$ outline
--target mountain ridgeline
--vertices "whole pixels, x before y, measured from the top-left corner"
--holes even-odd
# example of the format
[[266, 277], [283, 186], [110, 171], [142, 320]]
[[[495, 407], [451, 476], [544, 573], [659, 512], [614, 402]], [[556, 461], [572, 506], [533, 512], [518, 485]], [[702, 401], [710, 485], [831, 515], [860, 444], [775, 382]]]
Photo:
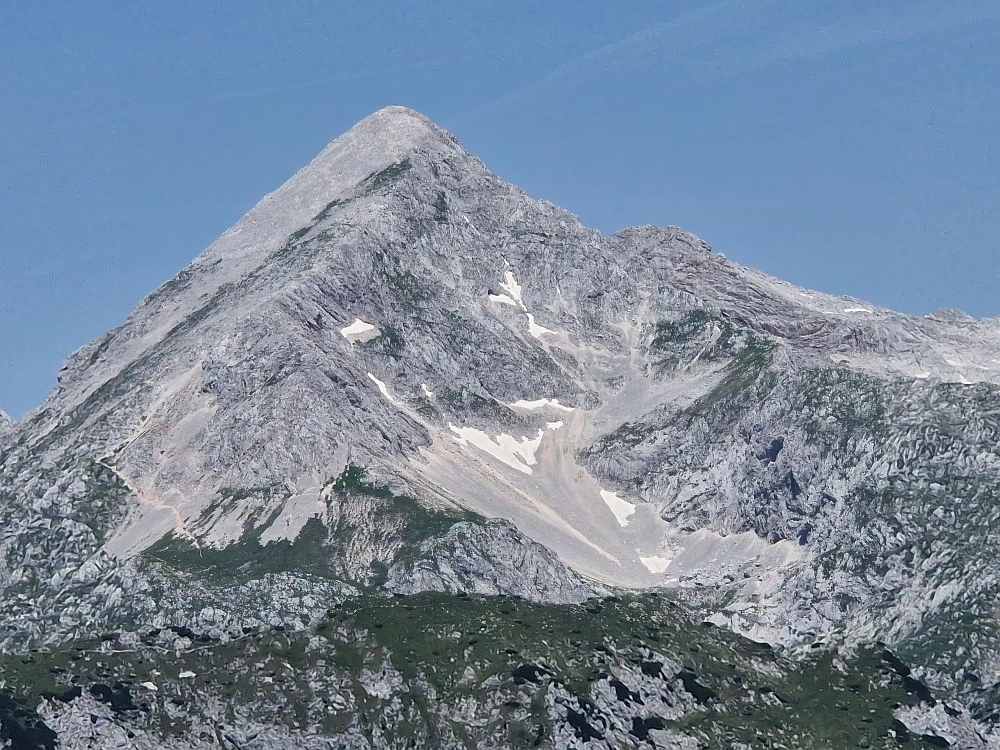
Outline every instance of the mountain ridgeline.
[[381, 748], [385, 747], [792, 748], [1000, 747], [1000, 563], [994, 552], [1000, 514], [1000, 323], [946, 310], [918, 318], [798, 287], [740, 266], [677, 227], [635, 227], [607, 236], [498, 178], [448, 134], [411, 109], [390, 106], [354, 126], [137, 307], [124, 323], [70, 356], [49, 399], [19, 422], [0, 415], [0, 668], [0, 737], [20, 748]]

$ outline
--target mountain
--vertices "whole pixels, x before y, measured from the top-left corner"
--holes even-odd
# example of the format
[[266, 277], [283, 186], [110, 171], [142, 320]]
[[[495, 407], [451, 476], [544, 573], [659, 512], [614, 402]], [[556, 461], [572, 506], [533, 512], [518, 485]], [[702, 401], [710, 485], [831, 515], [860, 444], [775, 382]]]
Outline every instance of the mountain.
[[412, 110], [392, 106], [363, 120], [246, 215], [184, 270], [145, 299], [123, 324], [69, 357], [49, 398], [0, 438], [0, 581], [8, 696], [0, 700], [2, 731], [25, 747], [118, 747], [284, 747], [507, 746], [812, 747], [996, 746], [1000, 681], [996, 603], [1000, 566], [990, 551], [997, 529], [1000, 320], [977, 321], [950, 310], [918, 318], [797, 287], [740, 266], [679, 228], [637, 227], [608, 236], [582, 226], [574, 215], [502, 181], [445, 132]]

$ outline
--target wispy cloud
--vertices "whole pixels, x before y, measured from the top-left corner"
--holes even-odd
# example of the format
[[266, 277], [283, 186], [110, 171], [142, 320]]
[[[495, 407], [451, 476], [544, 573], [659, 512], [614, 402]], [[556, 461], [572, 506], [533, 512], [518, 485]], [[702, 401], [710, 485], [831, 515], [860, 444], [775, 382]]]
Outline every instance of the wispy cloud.
[[854, 16], [834, 17], [819, 26], [806, 15], [774, 35], [769, 46], [759, 49], [756, 63], [761, 67], [813, 58], [832, 52], [863, 47], [872, 44], [906, 42], [933, 35], [949, 33], [961, 28], [990, 22], [1000, 18], [1000, 7], [994, 2], [935, 2], [911, 5], [906, 12], [888, 12], [877, 4]]
[[474, 117], [505, 106], [533, 92], [593, 67], [605, 65], [614, 62], [620, 53], [643, 44], [649, 38], [670, 30], [680, 31], [703, 26], [722, 11], [731, 8], [736, 9], [742, 4], [733, 0], [726, 0], [693, 10], [675, 14], [671, 19], [639, 30], [623, 38], [588, 51], [563, 63], [535, 80], [463, 113], [459, 118]]
[[855, 2], [812, 3], [799, 0], [763, 0], [750, 4], [740, 0], [724, 0], [684, 11], [572, 59], [527, 84], [495, 98], [462, 114], [460, 118], [473, 118], [504, 107], [532, 94], [586, 73], [654, 64], [665, 70], [702, 76], [733, 76], [778, 65], [786, 65], [872, 44], [898, 43], [996, 21], [1000, 16], [1000, 7], [994, 1], [975, 0], [971, 2], [932, 0], [910, 4], [905, 11], [878, 4]]

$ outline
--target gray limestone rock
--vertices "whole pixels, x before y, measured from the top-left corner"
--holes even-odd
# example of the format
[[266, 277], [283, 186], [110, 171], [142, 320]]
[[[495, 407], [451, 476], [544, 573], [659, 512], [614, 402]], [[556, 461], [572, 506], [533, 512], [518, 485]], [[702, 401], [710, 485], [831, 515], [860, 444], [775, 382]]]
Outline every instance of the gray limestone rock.
[[397, 563], [389, 572], [385, 588], [393, 593], [412, 594], [422, 591], [464, 592], [486, 595], [516, 595], [528, 600], [565, 604], [582, 602], [595, 595], [611, 593], [603, 587], [588, 585], [546, 548], [524, 537], [511, 522], [497, 519], [480, 524], [468, 522], [455, 523], [443, 536], [429, 539], [421, 543], [417, 560]]
[[147, 625], [169, 615], [219, 628], [293, 619], [304, 627], [321, 601], [361, 591], [467, 591], [564, 604], [613, 589], [669, 588], [697, 604], [711, 621], [793, 649], [818, 639], [845, 646], [884, 640], [921, 668], [932, 687], [992, 710], [963, 674], [1000, 685], [1000, 628], [994, 604], [1000, 589], [1000, 564], [988, 550], [1000, 512], [1000, 320], [975, 320], [947, 310], [919, 318], [800, 288], [732, 262], [678, 227], [636, 227], [608, 236], [582, 226], [576, 217], [501, 180], [445, 132], [412, 110], [392, 106], [364, 120], [253, 209], [178, 275], [148, 296], [120, 326], [71, 355], [46, 403], [15, 424], [0, 417], [0, 616], [19, 625], [0, 639], [7, 650], [128, 621]]

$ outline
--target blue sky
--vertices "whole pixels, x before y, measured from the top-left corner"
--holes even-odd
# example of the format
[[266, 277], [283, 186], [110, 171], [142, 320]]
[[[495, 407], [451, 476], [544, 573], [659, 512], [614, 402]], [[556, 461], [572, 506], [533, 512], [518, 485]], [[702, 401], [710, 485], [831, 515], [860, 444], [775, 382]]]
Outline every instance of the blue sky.
[[658, 2], [631, 0], [360, 2], [210, 2], [133, 3], [5, 0], [0, 6], [0, 407], [18, 416], [41, 402], [66, 354], [122, 320], [136, 303], [354, 122], [388, 103], [411, 105], [447, 128], [501, 176], [578, 214], [584, 222], [609, 233], [630, 224], [678, 224], [737, 261], [816, 289], [853, 295], [914, 314], [955, 306], [977, 316], [1000, 316], [1000, 140], [1000, 5], [980, 0]]

